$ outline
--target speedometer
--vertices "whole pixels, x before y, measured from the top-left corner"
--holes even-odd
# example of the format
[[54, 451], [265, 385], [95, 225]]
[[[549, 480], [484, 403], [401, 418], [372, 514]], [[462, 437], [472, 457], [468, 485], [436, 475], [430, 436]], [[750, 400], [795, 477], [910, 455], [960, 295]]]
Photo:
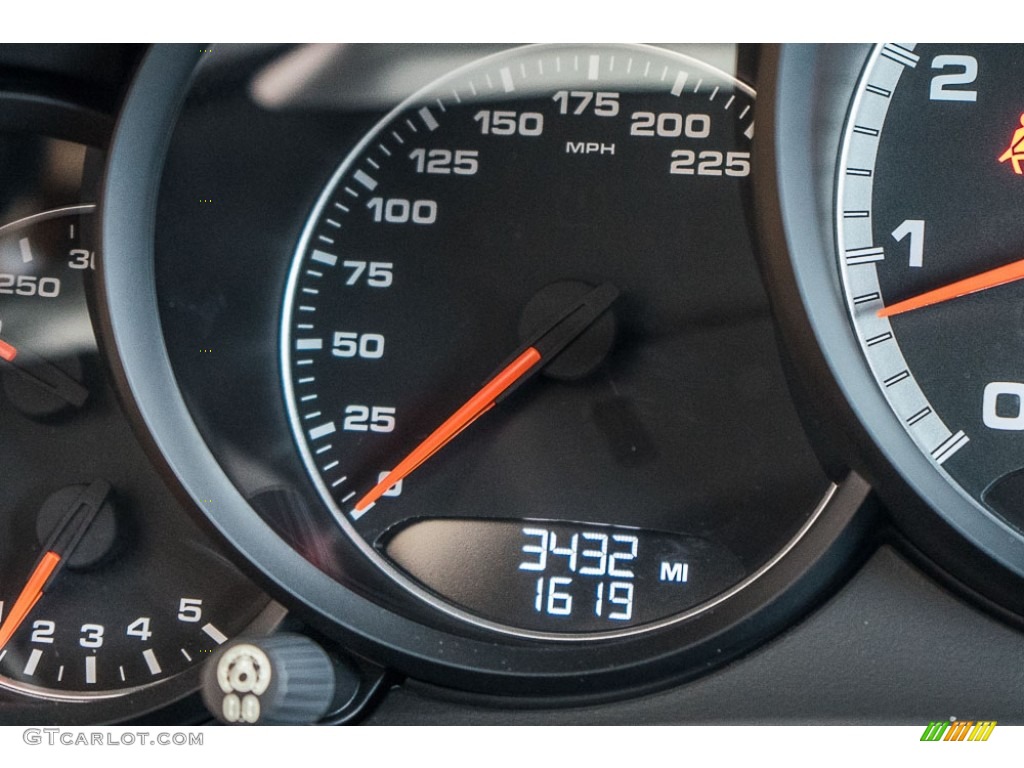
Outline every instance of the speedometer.
[[[244, 99], [217, 85], [219, 58], [179, 48], [154, 48], [126, 107], [119, 140], [107, 176], [105, 296], [131, 394], [155, 440], [197, 505], [239, 550], [294, 600], [401, 671], [446, 686], [571, 694], [633, 688], [731, 659], [824, 591], [861, 529], [846, 527], [865, 491], [857, 480], [838, 489], [827, 481], [804, 435], [783, 375], [748, 218], [756, 127], [754, 91], [735, 75], [674, 48], [639, 45], [536, 45], [486, 51], [466, 46], [388, 48], [385, 69], [377, 47], [302, 48], [252, 62]], [[326, 89], [290, 80], [313, 52], [349, 74]], [[734, 47], [685, 48], [751, 78]], [[137, 173], [154, 162], [165, 170], [159, 180]], [[240, 162], [256, 146], [261, 162]], [[242, 164], [258, 175], [226, 173]], [[152, 236], [121, 223], [140, 221]]]
[[[755, 372], [745, 388], [722, 369], [713, 332], [680, 336], [695, 315], [715, 323], [716, 302], [737, 299], [722, 283], [736, 261], [751, 258], [741, 195], [750, 166], [754, 95], [748, 87], [694, 59], [644, 46], [545, 46], [514, 49], [456, 71], [404, 101], [362, 138], [328, 183], [308, 223], [292, 267], [283, 316], [282, 359], [291, 425], [306, 466], [323, 501], [348, 536], [396, 582], [428, 602], [471, 622], [513, 633], [557, 636], [613, 632], [667, 620], [725, 591], [760, 569], [797, 530], [811, 508], [805, 503], [771, 515], [743, 455], [771, 437], [738, 425], [760, 397]], [[714, 495], [701, 468], [737, 487], [736, 494]], [[722, 420], [698, 418], [694, 410], [708, 407]]]

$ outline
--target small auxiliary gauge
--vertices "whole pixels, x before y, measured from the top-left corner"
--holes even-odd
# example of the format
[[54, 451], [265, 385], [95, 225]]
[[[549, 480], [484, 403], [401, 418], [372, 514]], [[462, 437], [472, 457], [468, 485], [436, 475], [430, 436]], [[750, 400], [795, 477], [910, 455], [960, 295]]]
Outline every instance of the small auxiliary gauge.
[[97, 703], [60, 716], [74, 722], [114, 718], [117, 704], [98, 704], [149, 688], [155, 692], [134, 700], [130, 711], [167, 702], [190, 689], [181, 673], [197, 669], [218, 645], [256, 621], [269, 601], [220, 555], [179, 508], [139, 448], [108, 383], [93, 334], [86, 297], [96, 268], [96, 249], [87, 235], [87, 220], [96, 208], [90, 203], [40, 210], [0, 225], [0, 460], [5, 479], [0, 490], [0, 686], [6, 720], [17, 719], [18, 706], [33, 707], [12, 695]]

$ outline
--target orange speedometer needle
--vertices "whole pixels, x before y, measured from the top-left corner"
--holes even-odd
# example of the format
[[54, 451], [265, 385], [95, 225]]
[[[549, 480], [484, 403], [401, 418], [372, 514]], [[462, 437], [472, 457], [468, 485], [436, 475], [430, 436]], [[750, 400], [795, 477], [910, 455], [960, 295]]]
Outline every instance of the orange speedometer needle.
[[922, 293], [878, 310], [877, 317], [889, 317], [1002, 285], [1024, 279], [1024, 258], [1011, 263]]
[[497, 398], [523, 377], [541, 361], [541, 355], [535, 348], [529, 347], [496, 375], [412, 451], [368, 493], [356, 503], [355, 510], [360, 513], [377, 501], [386, 491], [408, 475], [494, 405]]
[[392, 469], [365, 495], [356, 502], [354, 510], [357, 515], [364, 512], [392, 487], [406, 477], [487, 411], [555, 357], [600, 317], [619, 296], [618, 290], [606, 282], [567, 306], [513, 354], [511, 361], [504, 365], [471, 397]]
[[61, 571], [63, 565], [82, 539], [99, 512], [111, 490], [110, 483], [98, 479], [88, 486], [70, 506], [43, 546], [43, 551], [8, 615], [0, 626], [0, 651], [5, 646]]

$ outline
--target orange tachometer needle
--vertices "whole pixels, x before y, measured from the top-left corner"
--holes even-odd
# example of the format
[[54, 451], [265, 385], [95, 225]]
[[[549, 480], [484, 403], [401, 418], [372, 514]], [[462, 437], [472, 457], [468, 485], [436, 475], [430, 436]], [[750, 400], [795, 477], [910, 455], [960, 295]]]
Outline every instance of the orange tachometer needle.
[[1019, 280], [1024, 279], [1024, 258], [1011, 263], [922, 293], [878, 310], [877, 317], [888, 317], [935, 304]]
[[356, 502], [354, 509], [356, 518], [364, 512], [392, 487], [406, 477], [515, 388], [551, 360], [590, 326], [606, 311], [619, 295], [615, 287], [606, 283], [594, 289], [576, 301], [571, 303], [544, 325], [542, 329], [518, 349], [511, 361], [502, 367], [470, 398], [388, 473], [365, 495]]
[[70, 506], [43, 546], [43, 553], [37, 561], [25, 585], [22, 589], [11, 610], [0, 626], [0, 651], [4, 647], [49, 587], [87, 531], [109, 495], [111, 487], [106, 481], [98, 480], [89, 485]]

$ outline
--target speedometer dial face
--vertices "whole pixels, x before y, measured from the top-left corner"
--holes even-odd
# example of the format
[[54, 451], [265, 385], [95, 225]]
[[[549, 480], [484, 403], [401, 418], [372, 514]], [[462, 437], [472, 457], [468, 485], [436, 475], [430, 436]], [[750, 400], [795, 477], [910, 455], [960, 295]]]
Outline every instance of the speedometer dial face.
[[891, 408], [938, 474], [955, 485], [970, 502], [1024, 531], [1024, 289], [1024, 221], [1019, 213], [1024, 184], [1024, 104], [1018, 86], [1024, 67], [1018, 46], [887, 45], [877, 47], [864, 72], [847, 127], [840, 171], [837, 218], [841, 268], [849, 310], [870, 367]]
[[750, 320], [749, 306], [764, 306], [742, 203], [754, 129], [754, 94], [745, 84], [691, 58], [643, 46], [531, 46], [506, 52], [454, 72], [402, 103], [366, 134], [337, 170], [312, 213], [292, 266], [282, 319], [282, 357], [287, 402], [299, 451], [327, 509], [364, 552], [399, 584], [447, 614], [500, 631], [555, 638], [611, 634], [671, 621], [756, 576], [807, 522], [824, 488], [791, 443], [785, 389], [771, 360], [773, 345], [769, 323]]

